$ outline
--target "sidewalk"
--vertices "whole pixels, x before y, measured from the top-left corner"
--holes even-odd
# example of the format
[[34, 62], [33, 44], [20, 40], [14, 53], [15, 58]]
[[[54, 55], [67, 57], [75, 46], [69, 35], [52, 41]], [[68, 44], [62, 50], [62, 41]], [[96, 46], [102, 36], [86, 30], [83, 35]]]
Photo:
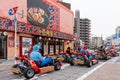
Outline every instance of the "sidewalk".
[[14, 64], [15, 63], [14, 60], [0, 60], [0, 71], [8, 69], [10, 69]]
[[111, 62], [109, 61], [97, 70], [91, 74], [86, 78], [83, 80], [120, 80], [120, 57], [118, 57], [118, 58], [115, 62]]

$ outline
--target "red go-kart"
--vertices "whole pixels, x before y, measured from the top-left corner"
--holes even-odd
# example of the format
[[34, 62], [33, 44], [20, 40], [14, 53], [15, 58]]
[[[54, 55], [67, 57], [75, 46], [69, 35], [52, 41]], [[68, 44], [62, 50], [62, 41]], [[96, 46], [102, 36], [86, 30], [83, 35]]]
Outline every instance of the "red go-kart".
[[91, 67], [93, 65], [98, 63], [98, 60], [95, 58], [94, 58], [91, 60], [86, 60], [84, 56], [82, 55], [77, 55], [76, 57], [72, 56], [75, 58], [71, 58], [70, 61], [70, 65], [73, 65], [71, 66], [76, 65], [86, 65], [87, 67]]
[[19, 58], [15, 58], [18, 60], [20, 60], [20, 63], [18, 64], [13, 65], [12, 70], [13, 73], [16, 74], [22, 74], [26, 79], [30, 79], [30, 78], [34, 77], [35, 74], [41, 74], [49, 72], [56, 70], [60, 70], [62, 65], [61, 61], [57, 60], [56, 57], [51, 57], [53, 61], [53, 64], [51, 65], [48, 64], [48, 65], [42, 67], [38, 67], [34, 60], [30, 60], [24, 56], [23, 56]]
[[59, 53], [58, 58], [62, 60], [64, 62], [68, 62], [69, 64], [70, 55], [67, 53]]

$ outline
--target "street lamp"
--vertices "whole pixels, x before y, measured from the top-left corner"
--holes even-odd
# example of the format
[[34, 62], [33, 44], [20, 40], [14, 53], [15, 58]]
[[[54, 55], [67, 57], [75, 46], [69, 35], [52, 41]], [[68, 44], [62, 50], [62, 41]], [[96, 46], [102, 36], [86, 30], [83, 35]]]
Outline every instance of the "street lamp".
[[[15, 42], [15, 46], [14, 49], [15, 47], [14, 52], [14, 56], [16, 57], [17, 56], [16, 53], [16, 46], [17, 48], [16, 44], [17, 32], [17, 19], [16, 14], [18, 7], [14, 7], [13, 9], [9, 9], [8, 13], [10, 16], [14, 15], [14, 22], [15, 28], [14, 26], [15, 32], [15, 40], [14, 44]], [[15, 65], [17, 63], [15, 59]]]

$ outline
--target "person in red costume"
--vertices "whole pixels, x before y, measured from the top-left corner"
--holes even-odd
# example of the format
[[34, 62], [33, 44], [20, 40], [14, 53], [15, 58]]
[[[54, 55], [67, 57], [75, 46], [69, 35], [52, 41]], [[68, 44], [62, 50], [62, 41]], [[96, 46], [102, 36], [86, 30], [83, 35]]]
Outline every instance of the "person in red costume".
[[110, 49], [110, 51], [113, 55], [114, 57], [116, 53], [115, 46], [112, 46]]
[[92, 60], [93, 59], [93, 55], [92, 57], [90, 53], [88, 50], [87, 46], [85, 44], [80, 51], [80, 54], [85, 57], [86, 60]]

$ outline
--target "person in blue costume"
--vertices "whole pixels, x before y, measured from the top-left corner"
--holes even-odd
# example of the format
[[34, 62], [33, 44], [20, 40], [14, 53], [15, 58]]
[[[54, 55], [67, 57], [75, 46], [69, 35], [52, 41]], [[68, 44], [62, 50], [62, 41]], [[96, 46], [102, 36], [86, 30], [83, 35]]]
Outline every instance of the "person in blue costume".
[[34, 47], [33, 45], [33, 50], [30, 54], [30, 60], [34, 60], [37, 64], [39, 67], [46, 66], [44, 65], [51, 64], [52, 66], [53, 62], [52, 59], [48, 57], [44, 58], [43, 57], [41, 54], [42, 53], [38, 51], [41, 49], [40, 46], [36, 45]]
[[84, 56], [86, 60], [92, 60], [93, 59], [93, 55], [92, 57], [90, 53], [88, 50], [87, 46], [85, 44], [80, 51], [80, 54]]

